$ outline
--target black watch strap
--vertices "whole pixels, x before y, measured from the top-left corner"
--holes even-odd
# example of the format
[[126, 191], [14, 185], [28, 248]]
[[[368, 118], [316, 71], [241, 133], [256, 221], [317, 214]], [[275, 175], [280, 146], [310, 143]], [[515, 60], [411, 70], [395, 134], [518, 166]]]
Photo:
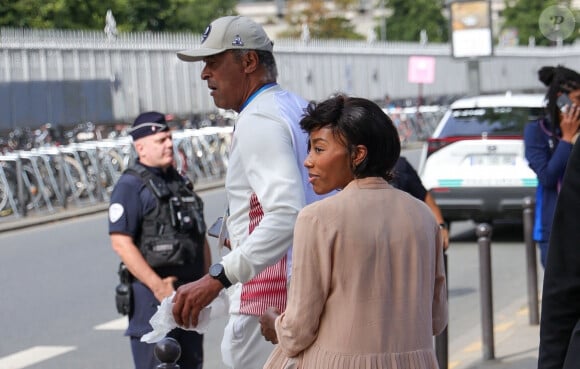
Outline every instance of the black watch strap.
[[221, 263], [217, 263], [212, 265], [209, 270], [209, 275], [213, 278], [221, 282], [225, 289], [231, 286], [232, 284], [227, 277], [225, 273], [225, 269], [223, 265]]

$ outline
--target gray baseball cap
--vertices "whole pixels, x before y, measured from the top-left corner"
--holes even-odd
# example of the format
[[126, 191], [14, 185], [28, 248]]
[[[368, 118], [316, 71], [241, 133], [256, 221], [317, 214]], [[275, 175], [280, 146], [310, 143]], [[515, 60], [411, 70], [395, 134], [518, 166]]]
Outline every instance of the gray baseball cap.
[[268, 37], [261, 25], [248, 18], [241, 16], [226, 16], [214, 20], [206, 29], [203, 34], [200, 47], [193, 49], [176, 52], [179, 59], [192, 62], [199, 61], [208, 56], [219, 54], [227, 50], [236, 49], [261, 50], [273, 52], [273, 43]]

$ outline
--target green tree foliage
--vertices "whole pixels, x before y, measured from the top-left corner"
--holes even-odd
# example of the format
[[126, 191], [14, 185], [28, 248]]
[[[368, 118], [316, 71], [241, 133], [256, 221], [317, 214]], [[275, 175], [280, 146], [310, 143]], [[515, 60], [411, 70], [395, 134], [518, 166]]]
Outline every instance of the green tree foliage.
[[105, 23], [105, 16], [108, 9], [112, 10], [119, 31], [188, 31], [201, 33], [212, 20], [223, 15], [230, 15], [235, 13], [236, 0], [111, 0], [107, 1], [97, 0], [11, 0], [0, 2], [0, 27], [52, 28], [65, 29], [84, 29], [103, 30]]
[[[386, 19], [386, 38], [390, 41], [403, 41], [416, 42], [420, 41], [421, 29], [426, 31], [429, 42], [448, 42], [448, 20], [443, 16], [444, 0], [386, 0], [386, 7], [392, 10], [392, 14]], [[375, 29], [379, 39], [382, 37], [381, 27], [380, 26]]]
[[[121, 28], [133, 31], [190, 31], [198, 33], [202, 33], [210, 22], [216, 18], [227, 15], [231, 15], [235, 13], [234, 9], [237, 2], [236, 0], [161, 0], [154, 1], [147, 0], [127, 0], [126, 12], [119, 16]], [[126, 20], [121, 16], [126, 15]]]
[[327, 39], [364, 39], [364, 37], [356, 32], [353, 24], [347, 19], [343, 17], [330, 17], [326, 19], [317, 19], [314, 23], [311, 32], [312, 38]]
[[[539, 25], [540, 14], [548, 7], [559, 4], [570, 7], [569, 1], [565, 2], [553, 0], [519, 0], [515, 1], [511, 0], [505, 0], [505, 8], [502, 13], [504, 20], [501, 30], [508, 29], [513, 29], [517, 30], [517, 36], [520, 45], [528, 45], [530, 37], [534, 37], [536, 45], [542, 45], [546, 46], [554, 44], [554, 41], [548, 39], [541, 33]], [[564, 40], [566, 44], [574, 41], [574, 37]]]
[[[311, 0], [307, 1], [307, 5], [303, 10], [297, 11], [300, 1], [289, 0], [287, 5], [289, 10], [286, 18], [289, 28], [276, 35], [280, 37], [297, 38], [301, 37], [303, 25], [307, 25], [310, 33], [310, 37], [316, 39], [364, 39], [364, 36], [356, 32], [354, 25], [347, 19], [341, 16], [331, 15], [323, 0]], [[337, 6], [344, 10], [358, 2], [354, 0], [335, 0]]]

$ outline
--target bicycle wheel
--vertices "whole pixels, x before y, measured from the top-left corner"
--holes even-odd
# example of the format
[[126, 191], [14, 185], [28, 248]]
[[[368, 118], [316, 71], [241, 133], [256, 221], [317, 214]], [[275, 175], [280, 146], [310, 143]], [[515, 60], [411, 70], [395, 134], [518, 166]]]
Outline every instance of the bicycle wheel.
[[24, 165], [22, 168], [22, 174], [24, 186], [25, 203], [27, 210], [31, 210], [40, 206], [42, 199], [42, 194], [40, 190], [39, 178], [37, 178], [34, 170], [31, 165]]
[[103, 188], [105, 189], [106, 193], [110, 195], [114, 187], [114, 186], [124, 170], [124, 165], [122, 156], [114, 149], [111, 149], [105, 152], [101, 150], [100, 159], [99, 157], [101, 172], [101, 177]]
[[64, 156], [64, 164], [68, 170], [67, 180], [65, 184], [65, 193], [68, 199], [73, 198], [79, 199], [86, 194], [87, 186], [83, 180], [83, 170], [80, 163], [72, 157], [68, 156]]

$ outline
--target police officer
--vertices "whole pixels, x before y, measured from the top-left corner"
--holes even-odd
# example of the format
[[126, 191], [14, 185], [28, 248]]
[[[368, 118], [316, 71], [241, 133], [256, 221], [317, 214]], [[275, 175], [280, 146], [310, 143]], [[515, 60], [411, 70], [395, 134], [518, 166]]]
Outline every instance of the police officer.
[[[175, 170], [172, 139], [164, 114], [157, 112], [146, 112], [137, 117], [130, 132], [138, 158], [135, 164], [123, 173], [112, 192], [109, 210], [109, 232], [113, 248], [120, 257], [131, 277], [130, 288], [132, 299], [125, 312], [129, 317], [129, 324], [125, 335], [130, 337], [135, 369], [155, 369], [160, 363], [154, 356], [154, 345], [140, 342], [141, 336], [152, 330], [149, 321], [162, 299], [171, 295], [178, 286], [198, 279], [208, 272], [211, 257], [205, 233], [202, 200], [193, 192], [191, 184]], [[183, 369], [201, 369], [203, 362], [203, 336], [193, 331], [175, 329], [167, 335], [177, 339], [181, 346], [181, 357], [177, 363]]]
[[444, 219], [441, 211], [434, 198], [424, 186], [417, 172], [404, 156], [400, 156], [393, 169], [394, 177], [390, 182], [390, 184], [397, 188], [410, 194], [414, 197], [424, 202], [431, 209], [440, 227], [444, 245], [444, 249], [447, 250], [449, 243], [449, 235], [448, 226]]

